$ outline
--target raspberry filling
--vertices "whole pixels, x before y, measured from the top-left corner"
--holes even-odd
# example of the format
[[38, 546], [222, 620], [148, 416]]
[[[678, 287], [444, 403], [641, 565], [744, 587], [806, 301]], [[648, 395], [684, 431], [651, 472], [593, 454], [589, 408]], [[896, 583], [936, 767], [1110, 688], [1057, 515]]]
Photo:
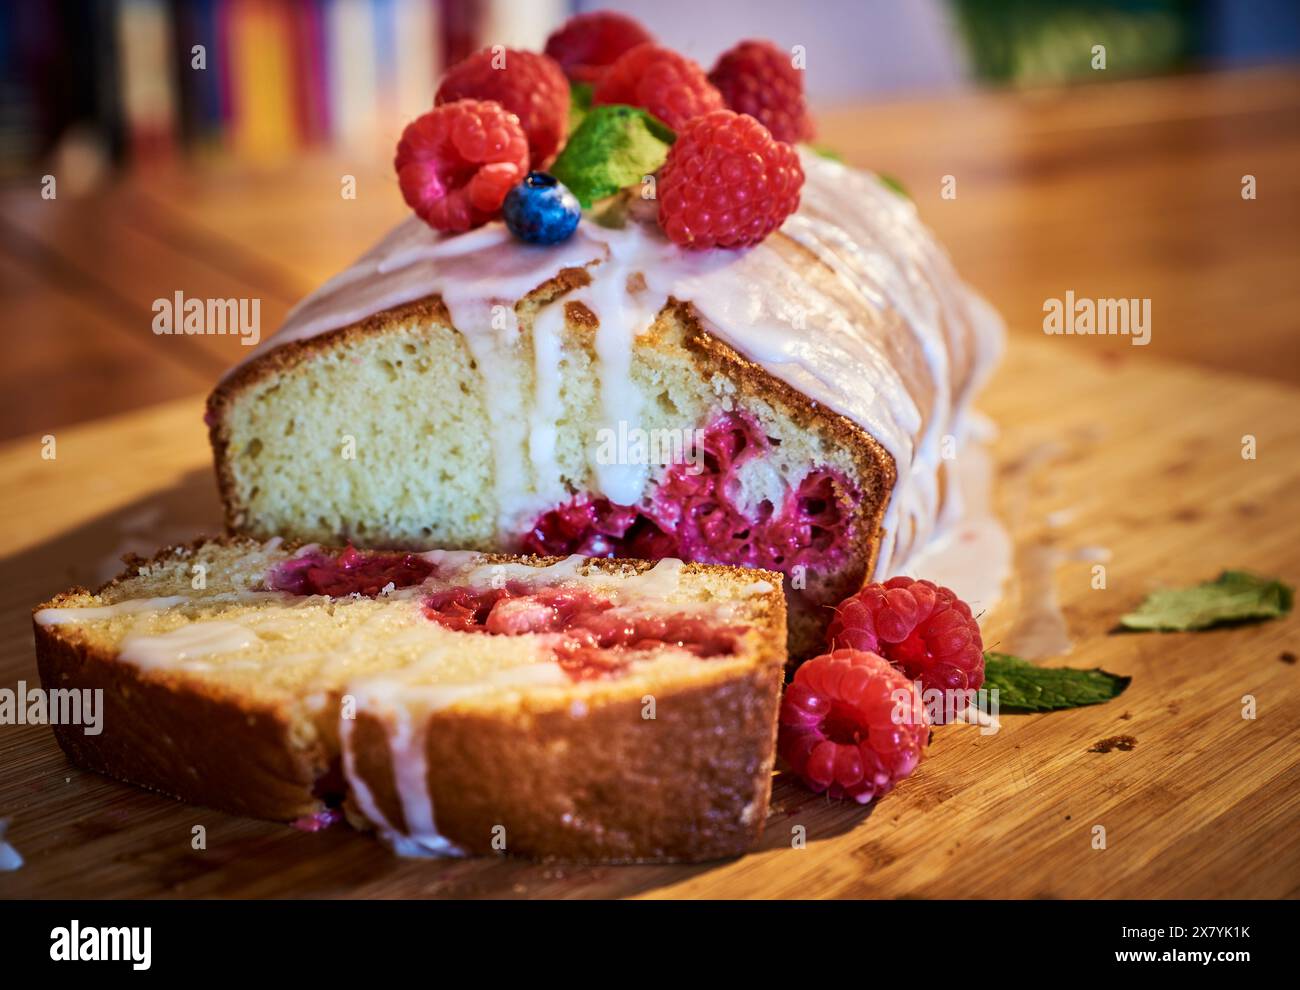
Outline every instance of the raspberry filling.
[[765, 568], [789, 575], [797, 565], [833, 571], [847, 558], [852, 538], [852, 508], [857, 502], [857, 490], [840, 473], [825, 467], [813, 468], [778, 506], [766, 498], [747, 508], [741, 504], [742, 486], [740, 472], [751, 462], [765, 457], [776, 442], [765, 435], [753, 417], [742, 412], [727, 413], [704, 430], [702, 470], [691, 464], [671, 465], [653, 494], [636, 507], [615, 504], [605, 498], [582, 495], [540, 516], [522, 540], [523, 551], [545, 555], [581, 554], [591, 556], [655, 559], [674, 557], [690, 561]]
[[575, 682], [623, 672], [637, 653], [672, 646], [704, 658], [734, 655], [742, 628], [713, 625], [701, 617], [679, 613], [634, 612], [586, 589], [561, 587], [533, 589], [514, 581], [503, 588], [476, 589], [462, 586], [434, 593], [424, 602], [425, 613], [430, 619], [456, 631], [501, 635], [548, 634], [555, 637], [554, 650], [558, 664]]
[[[556, 662], [574, 682], [623, 672], [638, 653], [672, 646], [702, 658], [735, 655], [744, 628], [713, 623], [698, 615], [630, 608], [582, 587], [533, 587], [523, 581], [513, 581], [500, 588], [453, 587], [433, 592], [424, 599], [423, 612], [430, 620], [454, 631], [498, 635], [544, 634], [552, 636]], [[387, 590], [422, 584], [437, 568], [420, 554], [364, 552], [349, 547], [335, 557], [315, 551], [277, 564], [265, 575], [266, 588], [298, 595], [322, 595], [338, 598], [357, 594], [373, 598]]]
[[335, 557], [315, 551], [277, 564], [267, 575], [265, 582], [268, 589], [300, 595], [324, 595], [338, 598], [356, 594], [376, 598], [386, 587], [402, 588], [420, 584], [434, 572], [435, 565], [417, 554], [361, 552], [350, 546]]

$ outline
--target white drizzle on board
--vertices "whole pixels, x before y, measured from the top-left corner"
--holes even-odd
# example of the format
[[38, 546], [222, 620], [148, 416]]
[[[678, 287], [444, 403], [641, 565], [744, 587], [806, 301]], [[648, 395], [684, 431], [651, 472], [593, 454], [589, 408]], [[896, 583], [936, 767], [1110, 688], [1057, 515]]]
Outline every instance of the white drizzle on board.
[[[605, 427], [617, 430], [619, 418], [634, 426], [641, 399], [629, 380], [631, 346], [669, 297], [692, 303], [710, 332], [814, 401], [862, 426], [891, 454], [898, 474], [885, 519], [876, 576], [896, 573], [959, 511], [948, 497], [940, 451], [943, 437], [964, 438], [970, 394], [986, 376], [1000, 350], [1004, 331], [996, 314], [962, 283], [911, 205], [872, 176], [804, 152], [805, 184], [800, 208], [775, 236], [749, 250], [689, 252], [670, 244], [653, 226], [631, 220], [623, 229], [604, 228], [588, 218], [562, 245], [538, 247], [521, 244], [498, 222], [461, 235], [440, 235], [412, 216], [351, 267], [296, 305], [282, 328], [254, 351], [253, 358], [279, 345], [342, 327], [403, 303], [438, 294], [484, 372], [493, 439], [499, 531], [511, 537], [554, 499], [551, 483], [528, 484], [528, 462], [537, 478], [549, 480], [554, 456], [549, 440], [558, 404], [559, 376], [552, 371], [553, 351], [534, 357], [538, 397], [529, 405], [509, 379], [522, 358], [491, 317], [568, 268], [588, 268], [592, 283], [576, 293], [601, 321], [595, 346]], [[893, 332], [910, 332], [935, 392], [927, 416], [907, 387], [889, 352]], [[636, 504], [647, 478], [639, 467], [591, 464], [599, 492], [621, 504]], [[819, 291], [808, 281], [807, 258], [797, 265], [777, 242], [784, 238], [801, 246], [835, 275], [833, 293]], [[628, 277], [640, 275], [646, 289], [633, 292]], [[955, 367], [972, 368], [959, 390]]]

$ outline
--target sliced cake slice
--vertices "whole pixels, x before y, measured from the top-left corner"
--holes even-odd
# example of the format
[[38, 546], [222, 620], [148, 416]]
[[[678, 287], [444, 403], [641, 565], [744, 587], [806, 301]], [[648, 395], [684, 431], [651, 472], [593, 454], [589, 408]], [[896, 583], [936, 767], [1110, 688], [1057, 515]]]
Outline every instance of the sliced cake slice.
[[353, 824], [374, 828], [401, 852], [455, 854], [500, 851], [539, 858], [594, 861], [691, 861], [740, 853], [759, 836], [766, 816], [785, 649], [785, 613], [780, 574], [725, 566], [602, 559], [511, 557], [460, 551], [381, 552], [234, 539], [202, 542], [129, 562], [127, 572], [95, 593], [77, 589], [58, 596], [33, 614], [41, 679], [47, 689], [103, 689], [101, 733], [88, 734], [75, 724], [55, 727], [63, 749], [82, 766], [195, 803], [253, 816], [287, 821], [320, 814], [341, 800]]

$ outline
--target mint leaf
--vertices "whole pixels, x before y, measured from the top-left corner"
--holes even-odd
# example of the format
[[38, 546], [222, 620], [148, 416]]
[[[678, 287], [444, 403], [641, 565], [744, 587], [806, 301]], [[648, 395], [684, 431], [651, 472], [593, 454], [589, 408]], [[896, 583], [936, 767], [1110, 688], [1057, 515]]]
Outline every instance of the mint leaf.
[[880, 182], [892, 191], [906, 199], [912, 199], [906, 188], [897, 177], [883, 173], [879, 173], [878, 178]]
[[827, 146], [811, 144], [807, 146], [809, 150], [820, 157], [843, 164], [844, 162], [843, 156], [837, 151]]
[[1163, 590], [1153, 593], [1134, 611], [1121, 617], [1120, 624], [1125, 628], [1137, 630], [1185, 631], [1205, 629], [1222, 624], [1271, 619], [1289, 613], [1293, 607], [1294, 589], [1281, 581], [1240, 571], [1224, 571], [1217, 579], [1189, 588]]
[[1129, 684], [1132, 678], [1118, 676], [1100, 669], [1054, 668], [1039, 667], [1019, 657], [995, 652], [985, 653], [985, 690], [998, 689], [1000, 709], [1027, 712], [1057, 710], [1103, 703], [1121, 694]]
[[579, 127], [591, 106], [593, 90], [592, 84], [574, 81], [571, 85], [571, 94], [568, 124], [568, 134], [572, 134]]
[[621, 105], [602, 105], [588, 109], [581, 122], [552, 166], [551, 173], [572, 191], [584, 208], [628, 186], [639, 184], [645, 175], [652, 173], [662, 165], [675, 136], [672, 131], [643, 109]]

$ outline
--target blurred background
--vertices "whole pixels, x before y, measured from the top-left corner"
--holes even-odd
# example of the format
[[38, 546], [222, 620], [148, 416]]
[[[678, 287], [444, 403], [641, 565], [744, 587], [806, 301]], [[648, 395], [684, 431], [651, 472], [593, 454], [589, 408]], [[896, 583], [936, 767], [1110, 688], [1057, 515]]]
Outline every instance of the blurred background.
[[[1013, 333], [1040, 337], [1043, 299], [1064, 294], [1153, 298], [1156, 328], [1145, 356], [1182, 360], [1300, 384], [1300, 362], [1294, 361], [1300, 144], [1300, 5], [1292, 0], [621, 0], [608, 3], [525, 0], [3, 0], [0, 9], [0, 290], [7, 350], [0, 376], [0, 439], [201, 392], [248, 350], [231, 337], [158, 338], [150, 333], [152, 300], [173, 296], [258, 298], [266, 335], [301, 296], [349, 262], [406, 213], [390, 167], [402, 124], [430, 107], [442, 68], [487, 43], [538, 49], [564, 18], [581, 9], [616, 8], [635, 16], [663, 41], [710, 67], [718, 54], [748, 36], [804, 47], [818, 142], [853, 164], [897, 177], [952, 254], [958, 269], [1005, 314]], [[1136, 352], [1124, 339], [1090, 340], [1087, 354], [1124, 362]], [[1254, 177], [1259, 198], [1242, 199], [1246, 175]], [[940, 194], [950, 176], [957, 195]]]
[[[608, 4], [551, 0], [6, 0], [0, 20], [0, 163], [8, 176], [52, 160], [89, 169], [109, 164], [143, 167], [169, 156], [226, 154], [269, 163], [309, 148], [337, 148], [385, 155], [400, 124], [428, 108], [443, 68], [487, 43], [541, 49], [549, 32], [573, 11], [615, 7], [640, 19], [661, 40], [707, 66], [741, 37], [762, 37], [805, 46], [809, 57], [808, 89], [815, 108], [978, 86], [1037, 87], [1295, 59], [1300, 51], [1300, 6], [1292, 0], [819, 0], [807, 3], [766, 0], [702, 3], [697, 0], [630, 0]], [[1107, 72], [1092, 67], [1094, 45], [1106, 46]]]

